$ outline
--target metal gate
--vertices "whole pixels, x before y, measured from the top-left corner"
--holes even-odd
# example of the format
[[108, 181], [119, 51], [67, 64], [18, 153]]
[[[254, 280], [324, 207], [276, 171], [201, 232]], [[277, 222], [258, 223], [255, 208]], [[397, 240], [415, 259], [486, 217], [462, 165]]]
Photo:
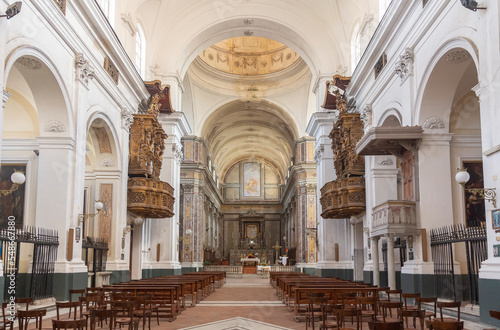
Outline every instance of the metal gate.
[[22, 244], [33, 244], [33, 249], [32, 272], [29, 295], [33, 300], [46, 298], [53, 296], [53, 286], [54, 266], [57, 259], [57, 252], [59, 243], [57, 231], [26, 226], [24, 230], [10, 230], [6, 228], [0, 229], [0, 238], [2, 249], [2, 259], [4, 263], [5, 289], [5, 295], [10, 296], [12, 292], [17, 293], [17, 290], [9, 290], [11, 285], [11, 277], [15, 282], [15, 288], [18, 288], [18, 278], [19, 262]]
[[[88, 268], [88, 273], [93, 273], [91, 282], [91, 286], [94, 287], [96, 286], [96, 278], [98, 272], [102, 272], [106, 270], [106, 265], [108, 249], [108, 243], [103, 239], [94, 239], [88, 236], [82, 243], [83, 255], [84, 261]], [[92, 250], [91, 254], [88, 250]]]
[[457, 296], [454, 271], [453, 243], [465, 242], [466, 256], [467, 261], [469, 298], [472, 304], [479, 304], [478, 285], [479, 270], [481, 266], [481, 262], [487, 259], [487, 248], [486, 227], [466, 227], [463, 225], [455, 225], [431, 230], [431, 246], [434, 265], [435, 283], [436, 293], [438, 297], [456, 300]]

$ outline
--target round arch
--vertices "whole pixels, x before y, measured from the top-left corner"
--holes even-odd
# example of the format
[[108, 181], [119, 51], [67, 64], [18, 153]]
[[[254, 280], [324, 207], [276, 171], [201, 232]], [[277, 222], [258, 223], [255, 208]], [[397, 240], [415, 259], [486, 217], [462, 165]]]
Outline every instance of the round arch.
[[[111, 149], [111, 153], [112, 157], [107, 157], [114, 161], [114, 165], [108, 161], [103, 163], [101, 167], [106, 167], [120, 169], [122, 168], [122, 152], [121, 147], [117, 133], [112, 121], [110, 119], [105, 113], [96, 109], [91, 114], [88, 118], [86, 126], [86, 139], [89, 140], [90, 130], [94, 124], [98, 123], [99, 127], [104, 128], [103, 132], [97, 134], [102, 134], [106, 133], [106, 135], [109, 140], [109, 146]], [[90, 109], [96, 108], [96, 105]], [[104, 148], [108, 148], [106, 145]]]
[[26, 46], [22, 46], [13, 50], [7, 57], [3, 84], [8, 88], [9, 77], [15, 65], [17, 66], [22, 61], [23, 65], [21, 74], [28, 84], [36, 104], [39, 120], [40, 135], [51, 135], [56, 132], [63, 136], [75, 137], [75, 131], [74, 118], [69, 96], [68, 91], [55, 64], [41, 50]]
[[[473, 64], [476, 71], [476, 78], [479, 71], [479, 57], [477, 53], [477, 48], [470, 39], [458, 38], [453, 38], [444, 43], [432, 56], [426, 67], [424, 76], [419, 87], [417, 94], [416, 110], [414, 114], [413, 122], [417, 125], [423, 125], [424, 121], [433, 116], [439, 116], [448, 128], [449, 114], [446, 119], [442, 117], [443, 106], [449, 105], [450, 109], [458, 85], [463, 75], [466, 71], [469, 65]], [[454, 55], [451, 57], [456, 59], [453, 70], [446, 70], [447, 74], [443, 74], [440, 69], [444, 70], [442, 61], [446, 61], [445, 56], [450, 55], [452, 51], [463, 52], [459, 55]], [[466, 60], [463, 51], [470, 56], [471, 61]], [[437, 93], [440, 97], [435, 97], [429, 96], [429, 93]], [[440, 104], [434, 104], [436, 99], [441, 100]], [[451, 83], [446, 83], [441, 80], [446, 78], [446, 81]]]

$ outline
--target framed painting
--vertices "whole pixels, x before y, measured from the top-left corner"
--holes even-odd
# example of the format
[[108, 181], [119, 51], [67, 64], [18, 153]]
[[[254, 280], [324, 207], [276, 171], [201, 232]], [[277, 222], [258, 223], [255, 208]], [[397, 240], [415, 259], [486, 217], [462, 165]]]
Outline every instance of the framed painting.
[[257, 237], [258, 231], [257, 225], [247, 225], [246, 228], [246, 237], [250, 239], [253, 239]]
[[[465, 211], [466, 223], [468, 227], [478, 227], [485, 223], [485, 205], [484, 198], [478, 193], [465, 190]], [[466, 168], [470, 176], [469, 181], [465, 185], [465, 189], [480, 189], [484, 188], [482, 161], [468, 161], [463, 163], [463, 167]]]
[[244, 189], [243, 196], [246, 197], [261, 197], [261, 163], [245, 163], [243, 166], [243, 178], [244, 182], [243, 191]]
[[500, 229], [500, 209], [497, 209], [492, 211], [492, 228], [495, 229]]
[[[0, 228], [6, 228], [8, 221], [8, 217], [15, 217], [16, 229], [22, 229], [24, 221], [25, 191], [25, 183], [18, 187], [18, 189], [5, 196], [0, 196]], [[26, 172], [27, 165], [25, 164], [2, 164], [0, 167], [0, 190], [10, 190], [12, 186], [11, 175], [16, 171]]]

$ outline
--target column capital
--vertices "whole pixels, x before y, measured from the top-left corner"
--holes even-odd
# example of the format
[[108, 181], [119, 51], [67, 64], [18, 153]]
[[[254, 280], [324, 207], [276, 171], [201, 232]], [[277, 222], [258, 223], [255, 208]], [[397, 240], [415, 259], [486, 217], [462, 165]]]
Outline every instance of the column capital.
[[387, 239], [393, 240], [395, 236], [396, 235], [392, 233], [388, 233], [384, 235]]

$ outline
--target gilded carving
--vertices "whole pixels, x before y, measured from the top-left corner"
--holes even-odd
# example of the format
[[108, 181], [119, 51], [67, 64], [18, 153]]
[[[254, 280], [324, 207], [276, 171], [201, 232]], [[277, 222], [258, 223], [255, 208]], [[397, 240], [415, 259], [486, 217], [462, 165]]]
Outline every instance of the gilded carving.
[[[161, 109], [162, 89], [157, 93], [152, 94], [151, 104], [146, 114], [137, 114], [133, 115], [133, 121], [130, 127], [130, 153], [129, 170], [128, 199], [128, 210], [133, 213], [148, 218], [168, 218], [174, 215], [173, 210], [174, 198], [173, 189], [168, 183], [160, 181], [159, 178], [162, 166], [162, 159], [165, 148], [165, 140], [167, 136], [158, 121], [157, 117]], [[122, 114], [122, 117], [126, 117], [126, 120], [130, 120], [129, 113]]]
[[118, 84], [119, 78], [119, 72], [117, 68], [108, 56], [105, 58], [104, 67], [105, 71], [106, 71], [115, 83], [116, 84]]
[[321, 190], [322, 218], [349, 218], [365, 211], [365, 191], [364, 174], [365, 170], [364, 157], [356, 154], [355, 149], [356, 145], [364, 134], [364, 126], [359, 113], [352, 113], [348, 111], [348, 106], [346, 102], [346, 97], [342, 89], [337, 86], [330, 91], [334, 93], [336, 104], [336, 108], [339, 112], [339, 117], [334, 126], [329, 136], [332, 140], [332, 148], [334, 156], [334, 165], [337, 179], [324, 185]]

